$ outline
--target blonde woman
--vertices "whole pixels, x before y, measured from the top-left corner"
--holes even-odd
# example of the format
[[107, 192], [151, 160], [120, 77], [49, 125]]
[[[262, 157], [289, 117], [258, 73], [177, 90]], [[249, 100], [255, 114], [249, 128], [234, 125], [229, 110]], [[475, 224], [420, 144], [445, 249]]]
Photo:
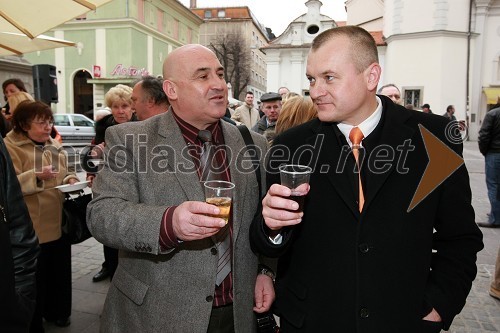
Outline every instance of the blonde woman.
[[[136, 121], [137, 119], [135, 114], [132, 110], [132, 88], [125, 85], [119, 84], [110, 89], [105, 95], [105, 105], [111, 109], [111, 114], [105, 116], [95, 123], [96, 135], [93, 142], [96, 146], [94, 149], [95, 157], [99, 158], [104, 148], [105, 131], [108, 127], [123, 123], [130, 121]], [[105, 260], [100, 271], [93, 277], [93, 282], [98, 282], [113, 277], [115, 271], [118, 264], [118, 250], [103, 245], [104, 249], [104, 258]], [[88, 173], [86, 178], [92, 183], [96, 175], [97, 174]]]
[[21, 102], [26, 101], [32, 101], [33, 103], [34, 99], [29, 93], [22, 91], [11, 94], [8, 98], [8, 103], [10, 107], [10, 114], [8, 119], [10, 119], [15, 111], [17, 107]]
[[317, 118], [317, 111], [315, 106], [312, 101], [310, 97], [295, 96], [288, 99], [283, 103], [281, 112], [278, 118], [276, 125], [276, 134], [279, 134], [292, 127], [299, 125], [315, 118]]
[[294, 97], [301, 96], [297, 93], [293, 92], [289, 92], [284, 95], [282, 95], [282, 103], [283, 103], [289, 99]]

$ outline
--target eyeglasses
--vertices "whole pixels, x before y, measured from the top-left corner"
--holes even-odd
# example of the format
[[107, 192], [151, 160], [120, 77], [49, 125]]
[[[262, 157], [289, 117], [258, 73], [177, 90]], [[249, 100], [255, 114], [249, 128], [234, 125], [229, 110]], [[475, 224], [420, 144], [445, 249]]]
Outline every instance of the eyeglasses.
[[32, 124], [36, 124], [40, 126], [47, 127], [52, 127], [54, 126], [54, 122], [52, 121], [32, 121]]
[[397, 94], [387, 94], [389, 95], [385, 95], [390, 98], [400, 99], [401, 96]]

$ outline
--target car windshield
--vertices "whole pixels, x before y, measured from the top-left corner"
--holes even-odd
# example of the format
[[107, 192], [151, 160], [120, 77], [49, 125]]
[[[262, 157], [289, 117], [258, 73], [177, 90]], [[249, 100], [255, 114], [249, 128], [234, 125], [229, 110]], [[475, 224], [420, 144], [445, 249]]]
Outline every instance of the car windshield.
[[73, 115], [73, 120], [74, 126], [80, 126], [93, 127], [94, 125], [94, 123], [88, 119], [87, 119], [82, 116]]
[[54, 115], [54, 124], [58, 126], [69, 126], [71, 125], [69, 119], [66, 115]]

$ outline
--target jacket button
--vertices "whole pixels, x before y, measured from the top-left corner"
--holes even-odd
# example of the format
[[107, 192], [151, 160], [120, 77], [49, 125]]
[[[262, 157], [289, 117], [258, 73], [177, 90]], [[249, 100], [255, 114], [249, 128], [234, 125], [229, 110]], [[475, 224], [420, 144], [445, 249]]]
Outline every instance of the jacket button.
[[370, 313], [368, 309], [366, 308], [362, 308], [360, 311], [360, 317], [363, 318], [368, 318]]
[[218, 254], [218, 252], [216, 248], [211, 248], [211, 254], [216, 255]]
[[368, 245], [369, 244], [364, 243], [362, 244], [360, 244], [358, 248], [361, 253], [366, 253], [370, 251], [370, 249]]
[[213, 302], [213, 296], [207, 296], [206, 299], [207, 302]]

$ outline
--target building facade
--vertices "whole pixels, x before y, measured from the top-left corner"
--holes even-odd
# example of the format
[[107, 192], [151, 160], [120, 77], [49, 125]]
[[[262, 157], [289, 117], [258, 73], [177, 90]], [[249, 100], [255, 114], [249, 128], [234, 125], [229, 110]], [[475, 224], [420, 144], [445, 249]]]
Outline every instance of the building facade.
[[[220, 36], [237, 35], [242, 47], [247, 50], [250, 58], [248, 63], [250, 68], [250, 79], [246, 88], [241, 91], [238, 96], [233, 96], [239, 100], [244, 100], [246, 91], [254, 92], [255, 100], [260, 99], [260, 96], [266, 92], [267, 75], [266, 66], [266, 57], [261, 48], [267, 45], [269, 40], [266, 29], [258, 21], [248, 7], [218, 7], [202, 8], [196, 7], [196, 3], [192, 3], [192, 12], [199, 16], [204, 21], [200, 28], [200, 44], [210, 47], [211, 44], [220, 41]], [[235, 81], [231, 82], [231, 86], [235, 87]], [[226, 81], [231, 81], [228, 77]]]
[[345, 1], [347, 22], [335, 22], [319, 12], [322, 4], [319, 0], [311, 0], [304, 2], [309, 11], [290, 23], [283, 34], [263, 49], [267, 55], [268, 89], [275, 90], [284, 85], [293, 91], [304, 94], [308, 94], [308, 83], [305, 77], [305, 65], [309, 46], [316, 34], [331, 27], [344, 24], [361, 26], [372, 34], [377, 42], [382, 73], [380, 86], [392, 82], [401, 88], [404, 104], [411, 104], [418, 109], [425, 103], [430, 104], [434, 114], [444, 114], [448, 105], [455, 105], [457, 119], [464, 121], [468, 126], [469, 139], [475, 140], [485, 114], [500, 99], [500, 0], [349, 0]]
[[319, 0], [310, 0], [305, 3], [307, 9], [307, 13], [300, 16], [288, 25], [284, 32], [262, 49], [266, 53], [267, 69], [267, 75], [268, 79], [267, 84], [269, 91], [277, 92], [280, 87], [285, 86], [291, 91], [301, 94], [308, 94], [309, 84], [306, 78], [305, 71], [307, 56], [312, 40], [316, 36], [323, 31], [337, 26], [336, 22], [327, 16], [320, 13], [322, 4]]
[[[462, 120], [468, 125], [468, 134], [470, 139], [475, 140], [485, 114], [500, 99], [500, 0], [426, 0], [417, 2], [408, 0], [347, 0], [346, 4], [347, 12], [347, 24], [362, 26], [367, 29], [382, 29], [387, 46], [380, 53], [383, 70], [382, 84], [393, 83], [400, 87], [405, 104], [412, 104], [419, 109], [423, 103], [428, 103], [435, 114], [444, 114], [448, 105], [455, 105], [457, 119]], [[366, 10], [367, 4], [372, 9]]]
[[173, 49], [188, 43], [199, 43], [199, 28], [203, 21], [176, 0], [114, 0], [100, 7], [95, 11], [68, 22], [46, 33], [55, 37], [70, 40], [77, 43], [77, 47], [69, 47], [26, 54], [24, 58], [32, 64], [50, 64], [56, 66], [59, 100], [53, 107], [57, 113], [74, 113], [91, 114], [93, 110], [104, 107], [104, 94], [113, 86], [119, 83], [129, 84], [146, 74], [157, 76], [162, 75], [162, 65], [165, 58]]

